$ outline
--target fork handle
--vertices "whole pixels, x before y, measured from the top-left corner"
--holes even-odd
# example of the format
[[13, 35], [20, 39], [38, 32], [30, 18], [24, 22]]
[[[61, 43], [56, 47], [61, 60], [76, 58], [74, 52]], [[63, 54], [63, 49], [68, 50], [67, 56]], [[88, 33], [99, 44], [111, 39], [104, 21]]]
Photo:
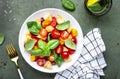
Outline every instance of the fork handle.
[[24, 79], [22, 74], [19, 68], [17, 69], [20, 77], [20, 79]]

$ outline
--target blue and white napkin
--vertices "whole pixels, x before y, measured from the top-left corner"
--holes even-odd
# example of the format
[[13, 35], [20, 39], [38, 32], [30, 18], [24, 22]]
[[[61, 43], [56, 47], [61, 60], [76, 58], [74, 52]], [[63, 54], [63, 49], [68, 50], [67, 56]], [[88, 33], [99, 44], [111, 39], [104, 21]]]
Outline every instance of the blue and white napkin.
[[56, 74], [54, 78], [55, 79], [100, 79], [100, 76], [104, 76], [103, 68], [107, 66], [106, 62], [105, 61], [103, 56], [103, 52], [106, 50], [105, 45], [103, 41], [101, 36], [101, 32], [99, 28], [96, 28], [94, 29], [88, 33], [86, 35], [84, 38], [84, 42], [82, 52], [80, 55], [80, 56], [77, 61], [76, 61], [74, 65], [73, 65], [69, 68], [63, 71]]

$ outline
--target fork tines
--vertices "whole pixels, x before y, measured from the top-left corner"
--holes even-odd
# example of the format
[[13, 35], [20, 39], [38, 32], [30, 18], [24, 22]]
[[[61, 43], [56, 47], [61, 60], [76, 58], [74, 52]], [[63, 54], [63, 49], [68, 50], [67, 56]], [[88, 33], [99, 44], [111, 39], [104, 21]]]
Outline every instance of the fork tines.
[[13, 44], [8, 44], [6, 47], [7, 50], [10, 57], [11, 58], [16, 57], [14, 56], [18, 56], [18, 55], [15, 48], [14, 48]]

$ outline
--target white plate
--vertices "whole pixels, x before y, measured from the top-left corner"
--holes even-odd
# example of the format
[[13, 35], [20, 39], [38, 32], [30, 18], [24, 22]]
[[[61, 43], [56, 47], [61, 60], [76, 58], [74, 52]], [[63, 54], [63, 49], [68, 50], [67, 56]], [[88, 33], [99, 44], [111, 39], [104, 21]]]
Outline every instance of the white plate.
[[[26, 19], [21, 28], [19, 34], [19, 47], [22, 55], [26, 62], [32, 67], [37, 70], [44, 72], [50, 73], [54, 73], [62, 71], [68, 68], [75, 63], [75, 62], [78, 58], [81, 52], [83, 44], [83, 34], [81, 28], [79, 24], [75, 19], [75, 18], [66, 12], [58, 9], [52, 8], [45, 8], [47, 9], [43, 9], [36, 12], [31, 15]], [[70, 20], [70, 22], [71, 26], [76, 28], [78, 30], [77, 43], [77, 47], [75, 53], [70, 57], [72, 57], [72, 61], [68, 62], [69, 63], [65, 62], [60, 66], [62, 67], [55, 66], [57, 65], [53, 66], [52, 70], [46, 69], [43, 67], [38, 66], [36, 63], [37, 62], [31, 62], [30, 58], [30, 54], [29, 53], [25, 51], [24, 45], [24, 41], [26, 37], [26, 32], [28, 29], [26, 24], [28, 21], [32, 21], [37, 19], [38, 18], [43, 17], [46, 13], [50, 13], [54, 16], [58, 15], [58, 14], [62, 16], [65, 20]]]

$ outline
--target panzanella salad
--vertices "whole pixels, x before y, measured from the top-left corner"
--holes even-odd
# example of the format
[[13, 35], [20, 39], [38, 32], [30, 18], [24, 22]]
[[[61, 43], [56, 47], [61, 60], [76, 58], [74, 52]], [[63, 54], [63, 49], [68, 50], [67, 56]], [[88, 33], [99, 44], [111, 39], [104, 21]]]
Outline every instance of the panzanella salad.
[[76, 49], [77, 40], [76, 38], [78, 34], [78, 31], [70, 25], [70, 21], [69, 20], [65, 20], [61, 15], [54, 16], [49, 13], [42, 17], [38, 17], [35, 21], [31, 21], [27, 22], [27, 24], [28, 30], [26, 34], [26, 38], [24, 42], [24, 46], [26, 51], [30, 54], [30, 58], [31, 62], [35, 62], [40, 66], [48, 69], [52, 69], [53, 65], [57, 65], [59, 67], [61, 66], [63, 62], [70, 62], [72, 60], [71, 55], [74, 54], [74, 53]]

